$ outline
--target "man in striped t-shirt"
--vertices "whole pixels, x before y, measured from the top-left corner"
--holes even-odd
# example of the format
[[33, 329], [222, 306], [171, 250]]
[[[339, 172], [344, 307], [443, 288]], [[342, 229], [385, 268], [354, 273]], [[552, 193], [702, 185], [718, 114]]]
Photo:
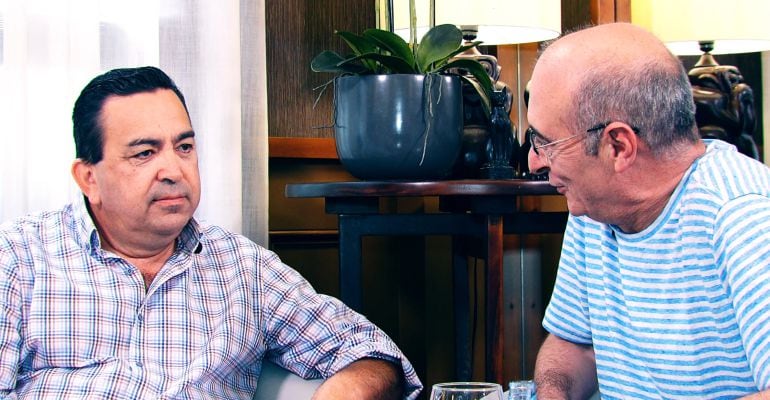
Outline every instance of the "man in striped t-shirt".
[[529, 167], [534, 172], [549, 172], [549, 181], [566, 198], [570, 213], [556, 283], [543, 323], [550, 333], [539, 353], [535, 373], [538, 399], [586, 398], [598, 388], [603, 398], [658, 399], [770, 398], [770, 169], [721, 141], [701, 141], [695, 125], [693, 100], [688, 78], [679, 60], [652, 34], [630, 24], [606, 24], [572, 33], [551, 44], [539, 59], [531, 78], [528, 114], [530, 140]]

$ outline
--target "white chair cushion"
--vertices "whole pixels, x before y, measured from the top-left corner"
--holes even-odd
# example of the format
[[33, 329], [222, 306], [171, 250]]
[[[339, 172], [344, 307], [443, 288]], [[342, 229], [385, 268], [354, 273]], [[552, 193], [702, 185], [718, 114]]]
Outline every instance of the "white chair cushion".
[[262, 370], [258, 383], [257, 390], [252, 400], [310, 400], [315, 391], [324, 380], [320, 379], [306, 380], [296, 375], [285, 369], [280, 367], [269, 361], [264, 360]]

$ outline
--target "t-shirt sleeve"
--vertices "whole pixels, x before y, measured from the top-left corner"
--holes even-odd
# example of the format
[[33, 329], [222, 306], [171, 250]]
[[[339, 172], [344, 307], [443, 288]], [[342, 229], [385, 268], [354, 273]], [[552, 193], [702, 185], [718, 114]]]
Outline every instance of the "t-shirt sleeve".
[[586, 289], [585, 256], [586, 252], [585, 227], [586, 220], [570, 215], [565, 232], [560, 260], [551, 300], [547, 306], [543, 322], [544, 328], [552, 334], [569, 341], [581, 344], [591, 344], [592, 340]]
[[770, 389], [770, 197], [752, 194], [739, 197], [727, 203], [721, 210], [716, 220], [714, 234], [714, 243], [717, 264], [720, 268], [727, 291], [732, 300], [743, 343], [752, 372], [760, 390]]

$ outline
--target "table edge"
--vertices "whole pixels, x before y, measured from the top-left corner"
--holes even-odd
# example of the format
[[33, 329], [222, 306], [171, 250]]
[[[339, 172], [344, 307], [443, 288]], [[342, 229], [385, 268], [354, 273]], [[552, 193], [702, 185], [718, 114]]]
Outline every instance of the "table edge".
[[536, 181], [523, 179], [503, 180], [478, 180], [410, 181], [358, 181], [336, 182], [292, 183], [286, 184], [285, 195], [289, 198], [336, 197], [405, 197], [461, 195], [465, 196], [554, 195], [559, 195], [558, 191], [546, 181]]

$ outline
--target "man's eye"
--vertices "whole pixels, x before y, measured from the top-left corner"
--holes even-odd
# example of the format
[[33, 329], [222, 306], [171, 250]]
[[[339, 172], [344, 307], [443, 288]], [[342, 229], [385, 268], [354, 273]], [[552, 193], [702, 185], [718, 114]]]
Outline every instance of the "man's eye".
[[134, 158], [141, 159], [145, 159], [150, 157], [153, 153], [153, 151], [151, 150], [144, 150], [144, 151], [137, 153], [132, 157]]
[[194, 147], [193, 144], [187, 143], [183, 143], [178, 146], [178, 149], [183, 152], [187, 153], [193, 150]]

